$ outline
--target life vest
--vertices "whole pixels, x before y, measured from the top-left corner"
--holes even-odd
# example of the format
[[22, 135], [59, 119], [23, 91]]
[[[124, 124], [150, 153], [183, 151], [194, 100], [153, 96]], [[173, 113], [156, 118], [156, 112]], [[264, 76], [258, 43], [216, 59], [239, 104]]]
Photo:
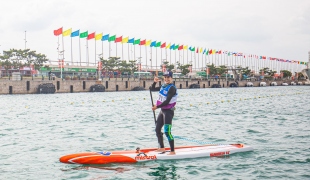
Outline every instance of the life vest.
[[177, 89], [174, 84], [172, 84], [164, 85], [166, 84], [162, 85], [160, 89], [159, 94], [156, 105], [157, 105], [157, 106], [161, 104], [165, 101], [166, 101], [168, 93], [169, 90], [171, 86], [174, 86], [176, 90], [176, 93], [172, 98], [168, 104], [160, 108], [163, 109], [171, 109], [175, 107], [177, 100], [178, 92], [177, 94]]

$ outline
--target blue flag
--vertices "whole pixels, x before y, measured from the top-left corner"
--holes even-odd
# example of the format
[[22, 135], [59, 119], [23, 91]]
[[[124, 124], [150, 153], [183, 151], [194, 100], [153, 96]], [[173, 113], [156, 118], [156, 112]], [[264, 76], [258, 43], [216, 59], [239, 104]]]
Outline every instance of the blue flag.
[[175, 45], [176, 44], [174, 44], [170, 46], [170, 49], [173, 49], [174, 51]]
[[134, 38], [130, 39], [129, 38], [128, 43], [134, 43]]
[[101, 41], [104, 41], [109, 39], [109, 34], [107, 34], [103, 36], [102, 37]]
[[78, 30], [76, 31], [75, 31], [71, 33], [71, 37], [74, 37], [79, 36], [79, 30]]
[[156, 41], [153, 41], [150, 46], [151, 47], [155, 47], [156, 45]]

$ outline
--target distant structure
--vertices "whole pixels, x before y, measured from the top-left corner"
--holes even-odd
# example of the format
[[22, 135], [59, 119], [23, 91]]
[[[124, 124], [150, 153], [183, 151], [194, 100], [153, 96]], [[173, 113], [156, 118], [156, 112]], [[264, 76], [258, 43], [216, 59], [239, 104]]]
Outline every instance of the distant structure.
[[310, 70], [309, 66], [310, 62], [310, 50], [308, 53], [308, 59], [307, 68], [302, 70], [302, 74], [304, 75], [308, 82], [309, 80], [310, 74]]

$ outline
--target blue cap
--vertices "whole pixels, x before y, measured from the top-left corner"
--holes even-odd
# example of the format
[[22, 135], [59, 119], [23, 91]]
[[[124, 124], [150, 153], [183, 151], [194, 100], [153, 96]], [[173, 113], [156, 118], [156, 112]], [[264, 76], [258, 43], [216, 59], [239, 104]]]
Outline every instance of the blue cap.
[[164, 72], [163, 76], [166, 76], [173, 77], [173, 72], [169, 71], [165, 71], [167, 72]]

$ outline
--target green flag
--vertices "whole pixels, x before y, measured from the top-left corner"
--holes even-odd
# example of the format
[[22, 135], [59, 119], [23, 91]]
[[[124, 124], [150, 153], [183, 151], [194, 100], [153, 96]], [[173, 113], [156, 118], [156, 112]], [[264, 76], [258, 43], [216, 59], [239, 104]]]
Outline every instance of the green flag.
[[174, 49], [172, 50], [175, 50], [179, 48], [179, 45], [175, 45]]
[[194, 48], [193, 46], [192, 51], [195, 51], [195, 47]]
[[116, 37], [116, 35], [111, 36], [109, 37], [108, 42], [115, 41]]
[[86, 38], [88, 35], [88, 31], [81, 33], [80, 34], [80, 38]]
[[134, 45], [138, 44], [139, 46], [140, 42], [140, 39], [136, 39], [136, 41], [135, 39], [133, 45]]
[[160, 47], [161, 46], [161, 42], [157, 42], [155, 47]]

